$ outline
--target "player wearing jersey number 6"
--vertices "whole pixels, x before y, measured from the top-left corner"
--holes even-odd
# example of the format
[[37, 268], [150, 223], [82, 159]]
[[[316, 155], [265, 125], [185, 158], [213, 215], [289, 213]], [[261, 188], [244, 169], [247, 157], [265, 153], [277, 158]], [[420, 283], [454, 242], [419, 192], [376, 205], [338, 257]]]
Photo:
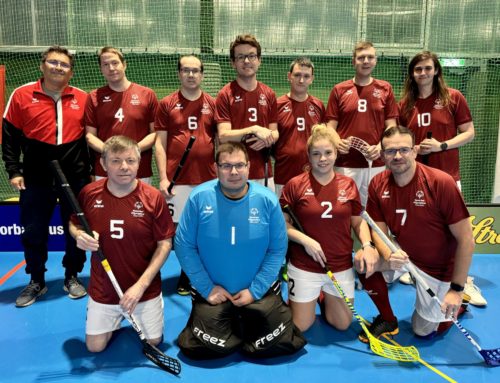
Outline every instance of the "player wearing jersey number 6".
[[357, 188], [353, 180], [334, 171], [334, 165], [336, 157], [335, 136], [329, 128], [322, 124], [313, 126], [312, 133], [307, 142], [307, 149], [311, 170], [293, 178], [285, 185], [280, 200], [282, 206], [289, 206], [303, 227], [304, 234], [292, 226], [292, 221], [286, 212], [284, 213], [287, 223], [287, 231], [290, 242], [290, 259], [288, 267], [290, 306], [292, 310], [294, 323], [304, 332], [314, 323], [316, 302], [322, 290], [324, 294], [324, 313], [328, 323], [340, 330], [347, 330], [352, 320], [352, 313], [325, 273], [325, 266], [332, 270], [349, 299], [353, 302], [354, 294], [354, 272], [352, 258], [353, 241], [351, 237], [351, 227], [364, 247], [358, 251], [368, 257], [376, 257], [376, 251], [372, 245], [369, 228], [359, 215], [362, 209]]

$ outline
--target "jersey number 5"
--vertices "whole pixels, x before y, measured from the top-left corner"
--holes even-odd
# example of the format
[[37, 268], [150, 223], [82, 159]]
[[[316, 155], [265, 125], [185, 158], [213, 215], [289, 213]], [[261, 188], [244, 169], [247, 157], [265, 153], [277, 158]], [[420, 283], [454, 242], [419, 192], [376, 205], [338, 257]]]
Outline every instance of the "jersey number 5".
[[121, 226], [124, 224], [124, 220], [110, 220], [110, 228], [111, 238], [118, 239], [123, 239], [124, 234], [124, 230]]

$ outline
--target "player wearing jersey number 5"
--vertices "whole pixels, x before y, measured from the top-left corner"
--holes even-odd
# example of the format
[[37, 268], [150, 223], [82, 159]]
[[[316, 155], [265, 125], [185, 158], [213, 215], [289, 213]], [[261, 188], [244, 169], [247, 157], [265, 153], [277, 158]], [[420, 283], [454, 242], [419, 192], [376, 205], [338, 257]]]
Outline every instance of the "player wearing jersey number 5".
[[[355, 74], [354, 78], [335, 85], [330, 95], [326, 111], [325, 119], [330, 127], [336, 130], [340, 138], [338, 146], [339, 154], [336, 163], [336, 171], [354, 179], [360, 193], [362, 205], [366, 205], [368, 185], [372, 177], [385, 169], [383, 162], [379, 159], [380, 153], [380, 139], [385, 128], [390, 125], [395, 125], [398, 112], [391, 85], [385, 81], [373, 78], [372, 73], [377, 63], [376, 50], [371, 42], [358, 42], [354, 48], [352, 62], [355, 69]], [[349, 150], [349, 140], [352, 136], [360, 138], [370, 145], [366, 157], [356, 150]], [[374, 162], [371, 171], [367, 164], [368, 159]]]
[[133, 314], [139, 326], [150, 343], [156, 345], [161, 341], [163, 332], [163, 301], [161, 291], [160, 269], [168, 257], [171, 247], [171, 239], [174, 234], [174, 226], [165, 200], [158, 190], [136, 178], [140, 160], [140, 151], [137, 143], [126, 136], [114, 136], [105, 142], [101, 159], [101, 164], [109, 176], [88, 185], [81, 192], [78, 199], [83, 212], [94, 232], [96, 238], [89, 236], [80, 226], [77, 216], [73, 215], [70, 224], [71, 234], [76, 240], [79, 248], [94, 252], [100, 247], [124, 293], [123, 298], [119, 298], [97, 254], [92, 255], [86, 325], [86, 345], [90, 352], [98, 352], [104, 350], [114, 331], [119, 328], [124, 312]]
[[[443, 332], [451, 326], [450, 316], [456, 317], [461, 313], [462, 295], [474, 248], [474, 242], [468, 212], [460, 192], [451, 176], [441, 171], [416, 162], [417, 150], [412, 132], [404, 127], [391, 127], [385, 131], [382, 140], [382, 154], [388, 169], [374, 178], [370, 184], [367, 211], [380, 228], [387, 233], [389, 229], [403, 250], [393, 253], [374, 233], [374, 241], [381, 256], [375, 264], [375, 269], [383, 272], [387, 281], [394, 281], [402, 272], [401, 268], [409, 259], [418, 268], [421, 275], [443, 303], [441, 307], [437, 306], [423, 288], [417, 284], [417, 296], [412, 321], [413, 332], [420, 336], [432, 336]], [[385, 282], [376, 281], [373, 276], [362, 281], [364, 288], [372, 292], [369, 296], [374, 300], [387, 295]], [[370, 327], [370, 331], [377, 336], [381, 335], [383, 328], [390, 329], [383, 317]], [[356, 262], [364, 262], [361, 256], [356, 258]], [[382, 311], [388, 308], [376, 305]]]
[[177, 229], [175, 240], [176, 254], [193, 287], [192, 311], [188, 323], [180, 335], [178, 342], [183, 353], [192, 358], [205, 359], [224, 356], [242, 347], [243, 351], [257, 357], [269, 357], [292, 353], [305, 346], [305, 340], [293, 324], [291, 311], [283, 302], [277, 277], [287, 249], [286, 227], [277, 198], [270, 190], [259, 184], [247, 181], [251, 165], [244, 144], [230, 142], [219, 145], [214, 164], [219, 179], [206, 182], [195, 188], [189, 197]]
[[324, 314], [328, 323], [340, 330], [347, 330], [352, 320], [352, 313], [333, 285], [325, 271], [325, 265], [333, 272], [352, 303], [354, 296], [354, 274], [352, 258], [353, 241], [351, 235], [351, 227], [363, 245], [363, 249], [358, 250], [367, 257], [375, 258], [376, 252], [371, 241], [370, 231], [365, 221], [359, 216], [362, 210], [356, 185], [351, 178], [336, 173], [333, 168], [336, 159], [335, 136], [331, 130], [324, 125], [315, 125], [307, 142], [307, 150], [311, 167], [311, 171], [292, 178], [284, 187], [280, 200], [282, 206], [289, 206], [303, 227], [304, 233], [293, 227], [290, 217], [285, 213], [288, 236], [291, 242], [291, 255], [288, 267], [290, 306], [292, 310], [294, 323], [304, 332], [314, 323], [316, 302], [322, 290], [324, 294]]
[[267, 173], [269, 187], [274, 191], [274, 182], [272, 175], [270, 157], [270, 147], [278, 140], [277, 121], [277, 110], [276, 97], [274, 91], [266, 85], [257, 80], [257, 72], [261, 64], [261, 46], [253, 35], [240, 35], [231, 43], [230, 50], [231, 65], [237, 71], [237, 78], [223, 87], [216, 98], [216, 116], [218, 135], [220, 142], [237, 141], [245, 140], [252, 165], [249, 178], [264, 185], [266, 176], [266, 168], [265, 164], [267, 161]]
[[154, 124], [155, 115], [158, 102], [154, 90], [129, 81], [126, 76], [127, 63], [122, 53], [118, 49], [111, 47], [104, 47], [99, 51], [98, 60], [101, 72], [107, 81], [107, 85], [93, 91], [89, 95], [85, 112], [86, 136], [89, 146], [97, 153], [94, 172], [97, 177], [105, 177], [107, 172], [102, 168], [99, 158], [104, 146], [104, 142], [113, 135], [124, 135], [138, 142], [141, 153], [141, 161], [137, 176], [149, 184], [152, 173], [151, 163], [152, 159], [152, 147], [155, 141]]

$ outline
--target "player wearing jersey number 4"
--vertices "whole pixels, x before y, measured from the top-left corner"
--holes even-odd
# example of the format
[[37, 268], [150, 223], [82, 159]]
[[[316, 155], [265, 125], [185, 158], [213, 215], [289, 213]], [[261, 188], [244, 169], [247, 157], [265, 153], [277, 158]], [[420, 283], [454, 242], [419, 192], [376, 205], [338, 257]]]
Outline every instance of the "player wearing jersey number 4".
[[322, 124], [313, 126], [312, 134], [307, 143], [307, 151], [312, 171], [294, 177], [285, 185], [280, 200], [282, 206], [289, 206], [303, 227], [304, 233], [293, 227], [290, 217], [285, 211], [291, 256], [288, 267], [289, 300], [294, 322], [304, 332], [314, 323], [316, 301], [322, 291], [324, 295], [324, 314], [327, 322], [337, 329], [346, 330], [353, 320], [351, 311], [335, 288], [325, 270], [325, 266], [332, 271], [350, 300], [354, 302], [354, 272], [352, 258], [353, 241], [351, 235], [351, 227], [363, 245], [363, 249], [358, 251], [369, 257], [376, 257], [376, 251], [372, 245], [370, 231], [365, 221], [359, 216], [362, 210], [356, 185], [352, 179], [336, 173], [333, 168], [336, 157], [335, 136], [329, 128]]
[[[155, 151], [160, 181], [159, 186], [160, 190], [167, 199], [175, 223], [178, 222], [190, 193], [196, 185], [215, 178], [216, 174], [213, 165], [216, 130], [215, 118], [215, 101], [210, 95], [202, 91], [201, 86], [204, 74], [204, 66], [200, 59], [191, 55], [179, 57], [178, 66], [178, 76], [180, 83], [180, 89], [162, 99], [159, 104], [155, 125], [157, 135]], [[181, 171], [173, 189], [169, 194], [168, 189], [191, 136], [196, 138], [188, 158]], [[189, 281], [185, 273], [181, 272], [176, 291], [181, 295], [189, 295]]]
[[165, 200], [158, 190], [136, 178], [140, 160], [140, 151], [136, 142], [125, 136], [114, 136], [106, 141], [100, 163], [107, 172], [108, 177], [87, 185], [81, 192], [78, 199], [83, 212], [94, 232], [94, 238], [87, 234], [81, 227], [77, 216], [73, 215], [70, 225], [71, 233], [76, 240], [80, 249], [96, 252], [100, 247], [125, 295], [120, 299], [107, 274], [97, 253], [92, 255], [86, 322], [86, 344], [89, 351], [96, 352], [104, 350], [114, 331], [118, 329], [123, 318], [123, 313], [133, 314], [149, 343], [156, 345], [161, 342], [164, 325], [160, 270], [169, 254], [175, 229]]
[[305, 340], [293, 323], [291, 311], [283, 302], [279, 283], [276, 279], [287, 248], [286, 227], [277, 198], [269, 189], [248, 180], [251, 165], [244, 144], [230, 142], [219, 145], [214, 164], [219, 179], [206, 182], [195, 188], [189, 197], [177, 229], [175, 240], [176, 254], [183, 269], [189, 277], [193, 288], [193, 298], [191, 314], [186, 326], [179, 336], [178, 343], [183, 353], [191, 358], [200, 359], [222, 357], [240, 348], [246, 353], [256, 357], [269, 357], [293, 353], [305, 345]]
[[118, 49], [111, 47], [104, 47], [99, 51], [98, 60], [101, 72], [107, 81], [107, 85], [93, 91], [89, 95], [85, 111], [86, 136], [89, 146], [96, 152], [95, 169], [95, 174], [98, 178], [106, 176], [106, 172], [102, 167], [99, 159], [104, 147], [104, 142], [109, 138], [115, 135], [124, 135], [138, 142], [141, 153], [141, 161], [137, 176], [149, 184], [152, 173], [152, 147], [155, 141], [154, 122], [158, 102], [154, 90], [129, 81], [126, 76], [127, 63], [122, 53]]
[[[335, 85], [329, 97], [325, 118], [329, 127], [335, 129], [340, 138], [338, 145], [339, 155], [336, 162], [336, 171], [354, 179], [360, 193], [362, 205], [366, 205], [368, 185], [371, 178], [385, 169], [383, 162], [379, 159], [380, 155], [380, 140], [383, 132], [387, 126], [395, 124], [398, 112], [391, 85], [385, 81], [373, 78], [372, 73], [377, 63], [376, 50], [371, 42], [358, 42], [354, 48], [352, 62], [355, 69], [355, 74], [354, 78]], [[359, 137], [370, 145], [365, 155], [356, 150], [350, 148], [350, 137]], [[373, 161], [373, 167], [370, 171], [367, 160]]]
[[261, 47], [254, 35], [239, 35], [230, 45], [230, 56], [231, 64], [237, 73], [237, 79], [223, 86], [218, 95], [216, 101], [216, 116], [218, 135], [220, 142], [237, 141], [245, 141], [252, 165], [249, 176], [251, 179], [265, 185], [267, 179], [269, 188], [274, 191], [274, 182], [272, 174], [270, 155], [272, 145], [278, 140], [276, 95], [273, 90], [261, 82], [257, 81], [257, 72], [261, 64]]
[[[367, 212], [386, 234], [390, 230], [403, 250], [394, 253], [374, 234], [374, 240], [381, 257], [370, 260], [362, 254], [355, 259], [356, 264], [365, 263], [370, 270], [383, 271], [386, 281], [393, 281], [401, 275], [405, 263], [409, 260], [418, 268], [421, 275], [443, 303], [441, 307], [435, 304], [424, 289], [417, 284], [417, 294], [415, 308], [412, 318], [412, 327], [415, 335], [429, 337], [442, 333], [452, 325], [450, 317], [456, 317], [463, 312], [463, 291], [474, 248], [474, 242], [468, 212], [460, 192], [451, 176], [441, 171], [416, 162], [417, 150], [412, 132], [404, 127], [391, 127], [384, 132], [382, 140], [382, 154], [388, 169], [375, 177], [370, 184]], [[386, 313], [390, 308], [388, 301], [383, 301], [387, 296], [387, 286], [380, 273], [376, 272], [372, 276], [361, 279], [365, 289], [371, 292], [370, 296], [377, 306], [381, 314], [370, 328], [370, 332], [376, 336], [390, 331], [392, 327]], [[360, 339], [367, 339], [361, 334]]]

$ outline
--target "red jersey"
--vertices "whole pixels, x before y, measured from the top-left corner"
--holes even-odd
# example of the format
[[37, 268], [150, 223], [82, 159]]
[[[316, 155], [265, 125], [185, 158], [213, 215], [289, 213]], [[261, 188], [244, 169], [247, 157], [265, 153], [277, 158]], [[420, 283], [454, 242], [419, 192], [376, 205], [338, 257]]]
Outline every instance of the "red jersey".
[[[115, 135], [123, 135], [133, 139], [138, 142], [151, 133], [150, 130], [150, 123], [154, 122], [156, 110], [158, 102], [154, 91], [149, 88], [133, 83], [132, 82], [128, 89], [122, 92], [117, 92], [113, 90], [107, 85], [91, 92], [85, 110], [85, 125], [95, 128], [97, 131], [97, 137], [104, 142], [109, 138]], [[141, 153], [141, 159], [137, 177], [140, 178], [150, 177], [152, 174], [151, 164], [152, 158], [152, 148]], [[100, 154], [96, 153], [95, 172], [96, 176], [107, 176], [99, 161]]]
[[[165, 200], [157, 189], [140, 181], [134, 191], [125, 197], [119, 198], [111, 194], [106, 187], [107, 177], [84, 187], [79, 195], [79, 202], [91, 228], [99, 234], [99, 242], [102, 250], [106, 257], [121, 288], [124, 292], [133, 285], [140, 277], [148, 266], [157, 247], [157, 242], [174, 236], [174, 226]], [[91, 261], [91, 275], [88, 292], [95, 301], [105, 304], [119, 304], [119, 299], [97, 255], [93, 253]], [[153, 299], [161, 293], [161, 278], [159, 272], [140, 300], [142, 301]], [[71, 218], [73, 223], [78, 224], [78, 219], [74, 214]]]
[[[353, 136], [360, 138], [372, 145], [378, 144], [385, 129], [385, 120], [398, 118], [398, 110], [391, 85], [386, 81], [374, 79], [371, 84], [364, 86], [357, 86], [352, 79], [335, 85], [329, 97], [325, 117], [326, 121], [334, 120], [338, 122], [337, 131], [341, 139]], [[347, 155], [339, 154], [335, 165], [339, 167], [360, 168], [367, 168], [367, 162], [364, 156], [355, 149], [351, 149]], [[384, 166], [383, 160], [379, 159], [373, 162], [373, 166], [377, 167]]]
[[457, 185], [451, 176], [439, 170], [417, 163], [416, 173], [411, 182], [404, 187], [400, 187], [396, 184], [391, 172], [387, 170], [375, 176], [370, 183], [367, 211], [375, 221], [385, 222], [401, 247], [407, 253], [414, 264], [432, 276], [442, 281], [450, 281], [453, 271], [457, 243], [448, 226], [470, 217]]
[[185, 98], [179, 90], [160, 100], [155, 122], [155, 130], [167, 131], [167, 176], [171, 181], [191, 136], [195, 135], [196, 139], [176, 183], [180, 185], [197, 185], [203, 182], [216, 178], [214, 166], [214, 149], [216, 126], [214, 117], [215, 111], [215, 100], [208, 94], [204, 92], [197, 100], [191, 101]]
[[[233, 129], [240, 129], [256, 125], [267, 127], [272, 123], [277, 123], [277, 110], [276, 97], [274, 91], [265, 84], [258, 82], [256, 89], [252, 91], [247, 91], [240, 87], [236, 80], [225, 85], [220, 91], [216, 100], [216, 122], [221, 123], [226, 122], [231, 124]], [[249, 177], [251, 179], [261, 179], [265, 177], [264, 165], [269, 151], [265, 148], [259, 151], [255, 151], [247, 146], [249, 157], [251, 163]], [[268, 159], [268, 176], [272, 177], [272, 168], [270, 159]]]
[[[362, 208], [358, 190], [353, 180], [349, 177], [336, 173], [334, 179], [328, 184], [324, 186], [318, 183], [309, 171], [293, 178], [284, 186], [280, 199], [281, 206], [289, 205], [304, 229], [307, 235], [319, 242], [325, 254], [329, 268], [336, 273], [352, 267], [352, 255], [353, 241], [351, 235], [351, 217], [360, 215]], [[318, 273], [323, 273], [324, 271], [320, 264], [316, 262], [307, 254], [302, 246], [294, 242], [290, 242], [291, 263], [296, 267], [306, 271]]]
[[53, 145], [60, 145], [75, 141], [84, 136], [84, 129], [83, 118], [85, 105], [87, 98], [87, 93], [75, 87], [68, 86], [64, 89], [58, 102], [44, 92], [42, 86], [42, 78], [36, 82], [28, 83], [14, 90], [9, 99], [3, 117], [22, 132], [26, 138]]
[[[432, 137], [441, 142], [451, 139], [457, 135], [457, 127], [462, 124], [472, 121], [471, 113], [466, 100], [462, 94], [456, 89], [449, 88], [451, 99], [451, 103], [448, 107], [444, 107], [441, 102], [436, 93], [424, 99], [417, 99], [414, 107], [408, 116], [399, 115], [400, 124], [408, 128], [414, 132], [415, 136], [415, 142], [417, 145], [426, 138], [428, 132], [432, 132]], [[440, 169], [451, 175], [456, 181], [460, 180], [459, 161], [459, 149], [455, 148], [444, 151], [437, 152], [424, 156], [418, 156], [416, 160], [421, 161], [425, 158], [426, 164], [432, 167]], [[404, 110], [405, 103], [401, 100], [399, 104], [400, 111]]]
[[311, 129], [313, 125], [323, 122], [323, 117], [325, 112], [325, 108], [321, 100], [313, 96], [309, 95], [305, 101], [301, 102], [294, 100], [287, 95], [283, 95], [277, 99], [278, 115], [278, 124], [279, 138], [274, 147], [274, 154], [275, 160], [274, 169], [275, 173], [274, 178], [275, 183], [283, 185], [289, 180], [303, 172], [305, 168], [309, 163], [307, 153], [307, 140], [311, 134]]

